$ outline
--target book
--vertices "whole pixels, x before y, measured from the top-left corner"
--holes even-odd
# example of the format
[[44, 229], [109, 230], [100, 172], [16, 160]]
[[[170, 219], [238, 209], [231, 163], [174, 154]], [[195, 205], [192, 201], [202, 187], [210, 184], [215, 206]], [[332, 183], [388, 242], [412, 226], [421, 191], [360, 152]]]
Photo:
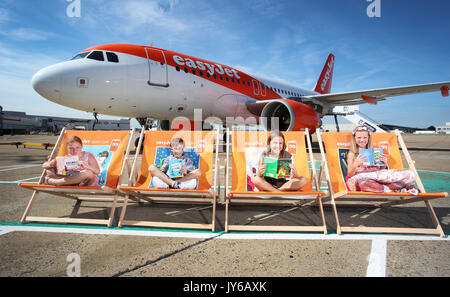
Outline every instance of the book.
[[266, 169], [263, 175], [264, 177], [268, 177], [276, 179], [286, 179], [290, 178], [291, 168], [290, 169], [291, 160], [288, 158], [282, 158], [278, 159], [269, 157], [265, 157], [264, 160], [264, 164], [266, 165]]
[[359, 154], [363, 155], [365, 157], [366, 161], [365, 161], [360, 165], [365, 166], [382, 166], [385, 164], [379, 159], [379, 155], [383, 154], [383, 149], [377, 148], [375, 149], [359, 149]]
[[79, 160], [78, 156], [75, 156], [69, 155], [67, 156], [62, 156], [56, 157], [57, 173], [57, 174], [62, 175], [72, 175], [80, 173]]
[[184, 176], [185, 175], [181, 173], [181, 171], [183, 168], [185, 163], [184, 159], [171, 159], [170, 158], [168, 167], [167, 172], [166, 174], [171, 178], [179, 178]]

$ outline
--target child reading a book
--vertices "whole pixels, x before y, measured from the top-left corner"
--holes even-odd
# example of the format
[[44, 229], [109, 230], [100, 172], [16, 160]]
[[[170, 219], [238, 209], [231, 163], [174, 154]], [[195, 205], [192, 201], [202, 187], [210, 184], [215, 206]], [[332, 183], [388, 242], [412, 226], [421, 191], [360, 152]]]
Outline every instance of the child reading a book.
[[256, 174], [252, 179], [253, 183], [258, 190], [263, 191], [277, 192], [286, 191], [298, 191], [307, 184], [307, 178], [298, 175], [297, 170], [294, 164], [290, 161], [290, 170], [289, 179], [285, 178], [275, 178], [267, 176], [264, 176], [267, 168], [267, 166], [264, 161], [268, 157], [278, 159], [287, 159], [291, 160], [291, 154], [286, 151], [286, 147], [284, 135], [278, 131], [273, 131], [267, 139], [267, 147], [261, 154], [259, 158], [259, 165]]
[[408, 192], [417, 195], [419, 190], [415, 187], [415, 174], [409, 170], [398, 170], [386, 169], [387, 165], [387, 156], [383, 154], [378, 155], [378, 160], [382, 162], [380, 165], [366, 166], [362, 165], [368, 159], [362, 153], [361, 155], [359, 149], [368, 149], [372, 148], [372, 143], [371, 132], [366, 126], [357, 126], [352, 133], [351, 148], [347, 156], [348, 169], [347, 178], [348, 176], [347, 185], [351, 191], [382, 192]]
[[154, 164], [150, 165], [148, 169], [152, 176], [152, 180], [151, 182], [155, 188], [191, 189], [196, 189], [201, 173], [200, 169], [196, 169], [192, 161], [187, 154], [184, 153], [185, 144], [183, 138], [174, 138], [171, 142], [171, 148], [172, 154], [163, 161], [161, 168]]
[[[62, 158], [58, 157], [42, 164], [45, 171], [45, 176], [44, 183], [46, 184], [59, 186], [64, 185], [95, 186], [98, 186], [98, 179], [97, 175], [101, 172], [95, 157], [92, 153], [81, 150], [83, 147], [82, 140], [77, 136], [72, 136], [66, 141], [67, 149], [69, 154]], [[58, 159], [65, 168], [58, 170], [57, 161]], [[67, 161], [66, 167], [64, 165]]]

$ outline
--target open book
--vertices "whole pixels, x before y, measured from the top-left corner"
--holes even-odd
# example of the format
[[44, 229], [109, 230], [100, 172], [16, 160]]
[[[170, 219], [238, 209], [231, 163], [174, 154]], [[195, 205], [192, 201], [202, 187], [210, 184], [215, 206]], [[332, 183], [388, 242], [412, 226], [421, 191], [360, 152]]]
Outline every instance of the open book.
[[282, 158], [278, 159], [269, 157], [265, 157], [264, 160], [264, 164], [266, 165], [266, 169], [263, 175], [264, 177], [268, 177], [276, 179], [286, 179], [290, 178], [291, 167], [290, 169], [291, 160], [288, 158]]
[[380, 155], [383, 154], [383, 149], [377, 148], [373, 149], [359, 149], [359, 154], [363, 155], [365, 157], [366, 161], [365, 161], [360, 165], [365, 166], [383, 166], [384, 164], [379, 158]]
[[171, 178], [179, 178], [184, 176], [185, 175], [181, 173], [181, 171], [183, 168], [185, 163], [184, 159], [170, 159], [169, 162], [168, 169], [166, 174]]
[[57, 173], [57, 174], [62, 175], [69, 175], [78, 174], [80, 171], [79, 163], [79, 159], [78, 156], [75, 156], [69, 155], [67, 156], [62, 156], [56, 157]]

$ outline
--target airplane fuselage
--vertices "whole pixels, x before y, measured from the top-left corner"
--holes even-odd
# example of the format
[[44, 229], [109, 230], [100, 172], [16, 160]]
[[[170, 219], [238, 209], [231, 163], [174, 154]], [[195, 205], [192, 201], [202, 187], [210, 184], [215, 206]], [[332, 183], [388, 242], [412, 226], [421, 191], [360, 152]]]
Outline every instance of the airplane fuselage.
[[84, 50], [71, 60], [46, 67], [35, 74], [32, 80], [34, 89], [44, 97], [52, 101], [75, 109], [109, 115], [138, 118], [173, 119], [181, 116], [194, 121], [195, 109], [201, 109], [202, 118], [215, 117], [225, 120], [229, 118], [259, 118], [262, 111], [254, 107], [266, 100], [286, 100], [297, 97], [297, 101], [292, 101], [296, 113], [301, 113], [301, 117], [297, 121], [297, 128], [309, 128], [314, 131], [320, 124], [320, 114], [310, 105], [300, 102], [299, 97], [316, 94], [316, 92], [257, 77], [225, 65], [154, 47], [125, 44], [110, 44], [97, 46]]

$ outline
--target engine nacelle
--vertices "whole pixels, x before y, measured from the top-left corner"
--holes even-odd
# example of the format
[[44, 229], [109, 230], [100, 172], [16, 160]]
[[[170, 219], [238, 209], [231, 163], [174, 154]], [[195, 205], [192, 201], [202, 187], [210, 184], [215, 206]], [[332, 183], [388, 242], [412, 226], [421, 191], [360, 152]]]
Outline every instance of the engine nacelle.
[[261, 113], [261, 124], [268, 130], [277, 129], [281, 131], [298, 131], [301, 129], [308, 128], [312, 134], [320, 125], [320, 117], [313, 107], [303, 103], [288, 99], [279, 99], [271, 102], [265, 105]]

